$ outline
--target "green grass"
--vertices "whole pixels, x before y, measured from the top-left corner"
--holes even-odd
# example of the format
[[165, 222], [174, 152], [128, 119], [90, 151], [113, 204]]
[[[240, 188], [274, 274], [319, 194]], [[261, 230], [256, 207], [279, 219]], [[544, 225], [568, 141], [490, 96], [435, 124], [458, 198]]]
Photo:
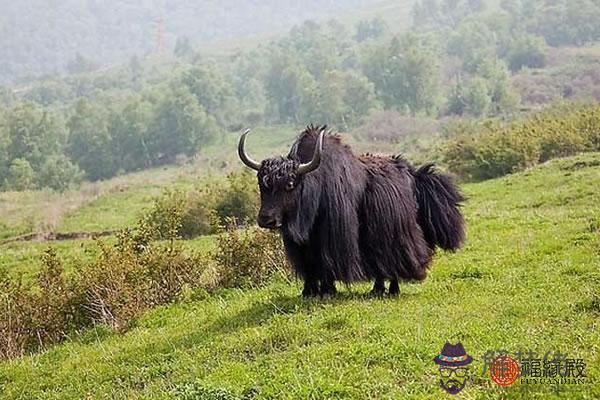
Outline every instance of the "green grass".
[[[150, 206], [153, 198], [159, 195], [167, 188], [189, 189], [203, 184], [212, 179], [222, 179], [225, 173], [242, 168], [236, 150], [240, 132], [224, 133], [213, 143], [205, 147], [195, 159], [181, 166], [172, 165], [133, 173], [94, 183], [84, 183], [78, 188], [62, 193], [48, 191], [0, 192], [0, 240], [6, 239], [32, 232], [47, 231], [69, 232], [78, 231], [100, 231], [121, 229], [133, 225], [144, 210]], [[292, 143], [303, 127], [282, 126], [256, 127], [248, 138], [248, 152], [258, 160], [274, 155], [287, 154]], [[357, 152], [370, 151], [377, 151], [384, 147], [399, 152], [403, 145], [377, 144], [359, 142], [349, 135], [345, 135], [347, 140]]]
[[[99, 253], [99, 246], [92, 240], [75, 240], [71, 241], [43, 242], [15, 242], [3, 246], [0, 255], [0, 273], [6, 272], [12, 277], [21, 277], [26, 280], [33, 279], [37, 274], [41, 265], [42, 256], [47, 249], [51, 248], [55, 249], [60, 259], [62, 260], [67, 272], [79, 269], [89, 262], [92, 262]], [[214, 236], [208, 235], [189, 240], [181, 241], [185, 249], [192, 251], [205, 252], [214, 250], [215, 240]], [[102, 242], [107, 243], [114, 243], [115, 239], [111, 237], [98, 239]]]
[[[600, 154], [590, 154], [564, 159], [554, 160], [526, 172], [463, 187], [470, 198], [464, 209], [468, 220], [468, 244], [462, 251], [437, 256], [428, 279], [420, 284], [402, 284], [399, 299], [366, 297], [369, 286], [365, 284], [344, 288], [335, 300], [301, 300], [299, 283], [273, 283], [262, 289], [221, 291], [214, 295], [198, 293], [185, 301], [148, 312], [129, 333], [118, 334], [101, 327], [74, 336], [71, 341], [38, 354], [0, 364], [0, 397], [8, 399], [169, 398], [186, 393], [192, 398], [208, 399], [227, 398], [225, 394], [255, 393], [258, 398], [328, 399], [333, 398], [441, 398], [443, 393], [437, 385], [436, 368], [431, 360], [446, 341], [461, 341], [473, 357], [472, 380], [458, 398], [598, 398], [600, 394], [600, 333], [599, 328], [600, 306], [600, 200], [598, 191]], [[558, 395], [552, 387], [517, 384], [503, 390], [482, 373], [484, 352], [495, 349], [544, 352], [557, 350], [586, 361], [587, 384], [563, 389]], [[205, 239], [197, 246], [210, 246], [210, 239]]]

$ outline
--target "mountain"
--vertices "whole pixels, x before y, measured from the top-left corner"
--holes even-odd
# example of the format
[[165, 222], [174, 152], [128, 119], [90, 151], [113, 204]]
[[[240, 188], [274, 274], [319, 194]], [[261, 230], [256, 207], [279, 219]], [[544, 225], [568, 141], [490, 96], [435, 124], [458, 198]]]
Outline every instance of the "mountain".
[[320, 19], [332, 17], [344, 12], [361, 7], [374, 2], [367, 0], [262, 0], [205, 0], [200, 2], [188, 0], [115, 0], [111, 1], [89, 0], [26, 0], [20, 1], [0, 0], [0, 83], [9, 83], [19, 79], [42, 74], [62, 72], [75, 61], [84, 59], [91, 65], [100, 66], [125, 60], [135, 54], [142, 55], [157, 49], [161, 40], [166, 49], [172, 49], [178, 38], [188, 37], [193, 43], [200, 44], [220, 39], [241, 37], [274, 31], [285, 30], [306, 19]]

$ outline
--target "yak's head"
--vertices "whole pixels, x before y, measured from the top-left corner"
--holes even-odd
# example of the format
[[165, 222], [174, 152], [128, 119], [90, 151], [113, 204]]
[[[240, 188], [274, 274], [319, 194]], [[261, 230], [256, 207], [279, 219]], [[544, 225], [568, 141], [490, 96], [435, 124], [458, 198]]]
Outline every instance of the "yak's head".
[[254, 161], [245, 151], [245, 139], [250, 130], [246, 130], [241, 136], [238, 147], [238, 154], [244, 164], [257, 171], [258, 183], [260, 189], [261, 205], [257, 220], [259, 227], [271, 229], [280, 229], [288, 216], [293, 215], [297, 206], [298, 188], [301, 184], [303, 176], [317, 169], [320, 165], [324, 131], [320, 131], [316, 144], [312, 160], [306, 163], [300, 163], [295, 156], [291, 154], [286, 157], [280, 156], [266, 159], [261, 162]]

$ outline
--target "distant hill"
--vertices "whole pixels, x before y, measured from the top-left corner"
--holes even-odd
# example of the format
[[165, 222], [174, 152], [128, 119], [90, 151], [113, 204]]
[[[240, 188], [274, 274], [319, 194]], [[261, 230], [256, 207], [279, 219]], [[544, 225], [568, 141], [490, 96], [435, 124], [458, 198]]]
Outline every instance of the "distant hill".
[[288, 29], [293, 25], [306, 19], [319, 19], [331, 17], [375, 2], [367, 0], [307, 0], [303, 1], [287, 0], [207, 0], [199, 2], [188, 0], [115, 0], [108, 2], [96, 0], [28, 0], [18, 1], [0, 0], [0, 83], [8, 83], [24, 77], [64, 71], [68, 65], [79, 58], [98, 66], [121, 61], [134, 54], [142, 55], [156, 49], [158, 32], [162, 30], [165, 49], [172, 49], [179, 37], [188, 37], [193, 43], [198, 43]]

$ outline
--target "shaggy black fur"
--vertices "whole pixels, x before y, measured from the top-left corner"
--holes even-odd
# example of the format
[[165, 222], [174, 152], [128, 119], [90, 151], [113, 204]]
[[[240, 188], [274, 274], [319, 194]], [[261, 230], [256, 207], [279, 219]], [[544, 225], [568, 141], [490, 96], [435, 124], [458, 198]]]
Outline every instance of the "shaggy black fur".
[[404, 158], [367, 155], [356, 157], [349, 147], [341, 143], [340, 137], [329, 133], [325, 135], [320, 166], [314, 171], [302, 176], [297, 175], [298, 164], [308, 162], [312, 159], [318, 134], [327, 127], [315, 127], [311, 125], [300, 135], [287, 157], [278, 157], [263, 161], [257, 177], [261, 191], [261, 209], [258, 220], [261, 226], [280, 229], [288, 257], [296, 271], [305, 281], [304, 296], [327, 295], [335, 293], [335, 281], [350, 282], [371, 279], [375, 281], [373, 292], [380, 294], [385, 291], [384, 280], [390, 280], [390, 294], [398, 294], [398, 280], [424, 280], [436, 246], [452, 251], [461, 246], [465, 238], [464, 223], [459, 207], [464, 199], [448, 176], [435, 171], [430, 163], [415, 170]]

